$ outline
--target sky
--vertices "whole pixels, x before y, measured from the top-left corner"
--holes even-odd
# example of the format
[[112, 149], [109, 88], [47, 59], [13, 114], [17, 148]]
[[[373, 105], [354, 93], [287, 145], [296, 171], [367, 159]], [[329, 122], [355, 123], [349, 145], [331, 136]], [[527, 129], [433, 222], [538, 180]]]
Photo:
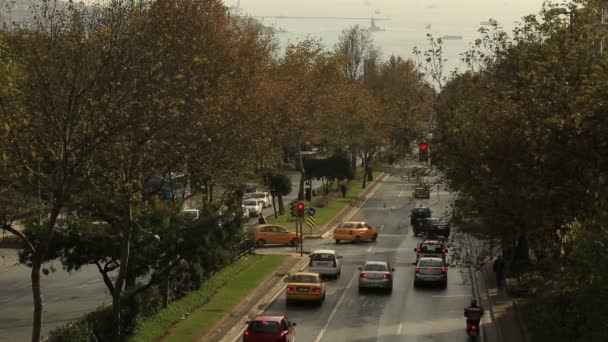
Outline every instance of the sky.
[[[477, 31], [480, 27], [481, 23], [490, 19], [494, 19], [509, 32], [516, 26], [515, 22], [520, 20], [525, 15], [539, 13], [544, 0], [362, 0], [240, 0], [240, 14], [255, 16], [309, 16], [371, 18], [391, 18], [385, 21], [377, 21], [376, 25], [385, 30], [373, 33], [375, 44], [381, 48], [384, 59], [396, 54], [406, 58], [413, 58], [412, 48], [417, 47], [423, 50], [427, 47], [426, 34], [431, 32], [435, 37], [452, 36], [462, 36], [461, 40], [446, 40], [444, 46], [445, 56], [448, 60], [446, 67], [451, 70], [456, 67], [461, 67], [459, 56], [478, 35]], [[329, 50], [334, 47], [341, 30], [356, 24], [369, 28], [371, 19], [301, 19], [279, 18], [261, 18], [263, 24], [287, 31], [276, 34], [283, 47], [289, 42], [295, 42], [309, 36], [320, 37]], [[225, 6], [236, 6], [238, 0], [224, 0]]]

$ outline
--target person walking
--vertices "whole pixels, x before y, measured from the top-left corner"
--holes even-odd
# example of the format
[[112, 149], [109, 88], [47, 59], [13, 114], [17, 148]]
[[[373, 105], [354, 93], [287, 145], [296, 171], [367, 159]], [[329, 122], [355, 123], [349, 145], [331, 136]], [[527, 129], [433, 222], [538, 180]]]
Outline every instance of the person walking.
[[263, 213], [260, 213], [259, 218], [258, 216], [258, 220], [259, 224], [267, 224], [266, 218], [264, 217]]
[[501, 256], [498, 256], [493, 265], [493, 270], [495, 273], [496, 279], [496, 283], [497, 287], [501, 287], [502, 285], [503, 278], [505, 265], [504, 261]]

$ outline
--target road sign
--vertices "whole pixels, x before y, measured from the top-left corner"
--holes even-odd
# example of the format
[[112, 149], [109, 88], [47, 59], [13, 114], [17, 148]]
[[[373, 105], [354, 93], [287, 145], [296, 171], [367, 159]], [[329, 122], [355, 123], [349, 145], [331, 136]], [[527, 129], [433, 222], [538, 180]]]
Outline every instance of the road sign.
[[308, 216], [306, 219], [307, 226], [312, 227], [316, 225], [316, 218], [315, 220], [314, 216]]
[[315, 209], [311, 207], [311, 208], [308, 209], [308, 215], [310, 216], [314, 216], [316, 214], [316, 210]]

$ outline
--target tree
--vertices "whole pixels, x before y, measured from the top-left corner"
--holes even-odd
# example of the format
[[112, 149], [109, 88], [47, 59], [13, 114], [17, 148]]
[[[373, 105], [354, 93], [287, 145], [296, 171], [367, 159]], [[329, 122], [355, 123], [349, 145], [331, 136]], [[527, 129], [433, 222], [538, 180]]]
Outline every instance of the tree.
[[269, 189], [270, 193], [272, 197], [273, 207], [275, 218], [278, 217], [274, 197], [278, 197], [279, 214], [283, 215], [285, 210], [282, 196], [287, 195], [291, 192], [292, 188], [292, 184], [290, 178], [284, 174], [276, 174], [271, 170], [267, 170], [262, 176], [264, 186]]

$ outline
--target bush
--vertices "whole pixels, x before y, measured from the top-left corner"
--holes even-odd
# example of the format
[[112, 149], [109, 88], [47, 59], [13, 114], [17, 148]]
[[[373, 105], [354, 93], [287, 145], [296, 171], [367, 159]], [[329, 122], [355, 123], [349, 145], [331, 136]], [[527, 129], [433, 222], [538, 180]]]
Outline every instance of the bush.
[[329, 196], [325, 195], [326, 196], [322, 196], [315, 199], [313, 203], [313, 206], [317, 208], [322, 208], [326, 207], [329, 203], [330, 199]]

